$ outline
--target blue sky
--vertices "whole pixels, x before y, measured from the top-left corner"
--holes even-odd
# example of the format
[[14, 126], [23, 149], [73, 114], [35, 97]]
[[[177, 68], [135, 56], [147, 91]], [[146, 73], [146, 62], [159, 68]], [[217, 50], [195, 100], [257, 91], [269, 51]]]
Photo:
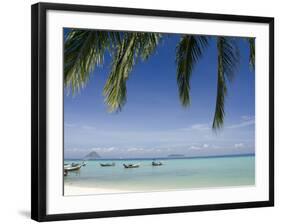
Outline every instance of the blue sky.
[[228, 94], [225, 105], [226, 115], [223, 129], [217, 132], [212, 131], [211, 127], [215, 109], [217, 81], [217, 64], [216, 45], [214, 40], [212, 40], [204, 55], [195, 68], [191, 80], [191, 105], [187, 108], [183, 108], [180, 103], [177, 89], [176, 74], [175, 51], [180, 35], [175, 34], [164, 38], [162, 42], [158, 47], [156, 53], [146, 61], [140, 61], [134, 68], [127, 83], [127, 102], [120, 113], [109, 113], [102, 94], [104, 85], [110, 70], [110, 56], [105, 56], [105, 64], [94, 71], [87, 86], [74, 96], [65, 90], [64, 99], [64, 136], [65, 158], [81, 158], [93, 149], [105, 158], [152, 157], [162, 157], [170, 154], [179, 153], [188, 156], [199, 156], [254, 153], [255, 88], [254, 84], [255, 80], [254, 74], [249, 67], [249, 51], [247, 42], [240, 38], [236, 38], [240, 52], [240, 63], [239, 68], [232, 83], [228, 85]]

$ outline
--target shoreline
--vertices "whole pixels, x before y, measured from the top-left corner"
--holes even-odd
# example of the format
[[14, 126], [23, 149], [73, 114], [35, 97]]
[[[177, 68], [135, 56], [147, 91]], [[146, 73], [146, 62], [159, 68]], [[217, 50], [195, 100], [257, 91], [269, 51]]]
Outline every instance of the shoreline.
[[91, 187], [75, 186], [67, 184], [64, 185], [64, 196], [82, 196], [97, 195], [112, 194], [133, 193], [142, 193], [161, 192], [182, 191], [196, 190], [217, 189], [235, 188], [248, 187], [252, 187], [256, 186], [256, 183], [252, 184], [232, 185], [221, 186], [197, 187], [184, 188], [180, 188], [162, 189], [163, 190], [157, 189], [145, 191], [143, 190], [125, 190], [115, 189], [103, 188]]
[[64, 196], [87, 195], [92, 194], [90, 195], [99, 194], [107, 194], [122, 193], [126, 193], [131, 192], [133, 191], [127, 190], [114, 189], [104, 188], [88, 187], [69, 185], [71, 184], [64, 184]]

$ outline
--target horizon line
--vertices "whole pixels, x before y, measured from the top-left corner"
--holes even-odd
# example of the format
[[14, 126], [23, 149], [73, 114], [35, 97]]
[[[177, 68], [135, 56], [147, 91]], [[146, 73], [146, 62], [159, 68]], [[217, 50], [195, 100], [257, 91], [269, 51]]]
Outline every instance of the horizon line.
[[231, 157], [250, 156], [255, 156], [255, 153], [243, 153], [241, 154], [225, 154], [215, 155], [197, 156], [169, 156], [169, 155], [162, 157], [126, 157], [128, 158], [120, 157], [118, 158], [114, 157], [102, 158], [104, 157], [94, 159], [78, 158], [64, 158], [64, 160], [89, 160], [87, 161], [94, 160], [133, 160], [144, 159], [142, 160], [148, 159], [146, 160], [155, 159], [187, 159], [206, 158], [210, 158], [227, 157]]

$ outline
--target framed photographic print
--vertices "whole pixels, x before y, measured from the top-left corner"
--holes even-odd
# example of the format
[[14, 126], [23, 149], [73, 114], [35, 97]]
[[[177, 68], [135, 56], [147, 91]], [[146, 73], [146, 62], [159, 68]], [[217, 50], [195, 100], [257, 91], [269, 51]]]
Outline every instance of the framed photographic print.
[[123, 216], [273, 206], [274, 202], [274, 24], [274, 18], [154, 10], [45, 3], [39, 3], [32, 6], [32, 218], [38, 221], [44, 221]]

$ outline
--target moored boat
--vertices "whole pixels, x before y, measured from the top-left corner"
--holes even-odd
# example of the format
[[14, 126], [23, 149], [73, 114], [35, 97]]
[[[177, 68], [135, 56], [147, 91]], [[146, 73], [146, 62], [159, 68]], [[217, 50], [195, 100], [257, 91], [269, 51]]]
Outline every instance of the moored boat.
[[111, 163], [100, 163], [101, 168], [102, 167], [106, 167], [115, 166], [115, 163], [113, 162]]
[[159, 161], [160, 162], [157, 162], [153, 161], [152, 164], [152, 166], [162, 166], [163, 164], [163, 163]]
[[71, 167], [71, 164], [64, 164], [64, 168], [66, 168]]
[[83, 165], [82, 164], [80, 165], [81, 164], [76, 165], [75, 163], [74, 167], [72, 164], [72, 166], [64, 167], [64, 171], [68, 171], [66, 172], [71, 171], [76, 171], [80, 169]]
[[71, 166], [74, 167], [80, 165], [79, 163], [72, 163]]
[[123, 164], [124, 168], [138, 168], [140, 165], [141, 164]]
[[64, 176], [67, 176], [68, 175], [68, 171], [76, 171], [81, 170], [79, 169], [83, 166], [86, 166], [86, 164], [84, 160], [82, 163], [74, 163], [74, 162], [70, 164], [66, 163], [64, 163]]

